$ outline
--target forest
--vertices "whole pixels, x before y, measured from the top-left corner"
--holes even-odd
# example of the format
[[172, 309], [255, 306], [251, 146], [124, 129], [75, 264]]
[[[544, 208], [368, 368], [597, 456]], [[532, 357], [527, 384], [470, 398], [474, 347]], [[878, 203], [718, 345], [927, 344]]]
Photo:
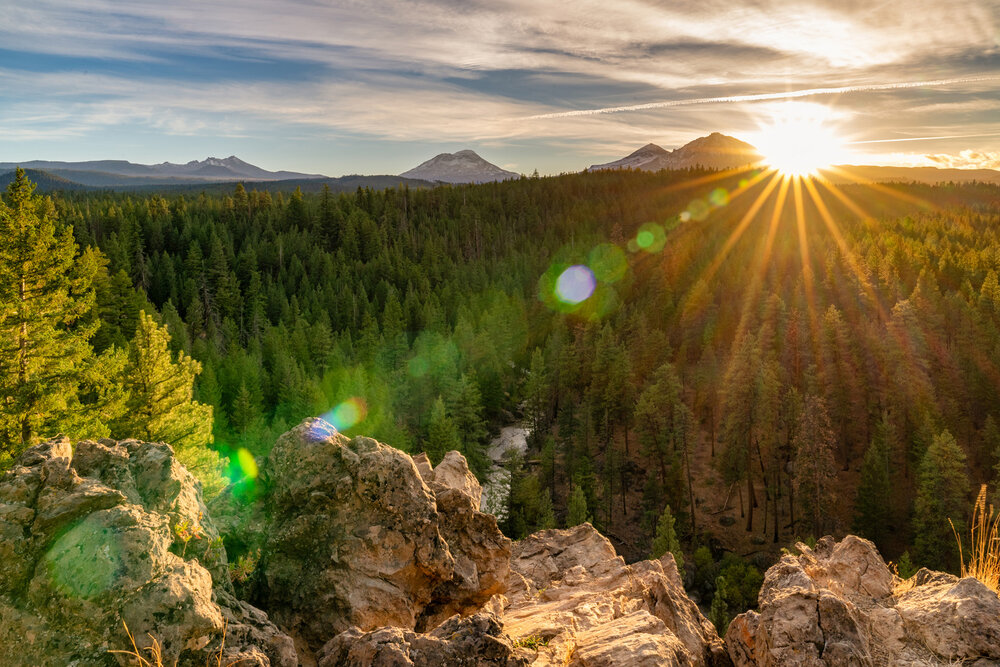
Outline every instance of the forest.
[[62, 432], [74, 438], [135, 438], [170, 442], [210, 494], [252, 473], [278, 436], [306, 417], [322, 416], [346, 434], [362, 434], [434, 460], [457, 448], [482, 480], [490, 470], [485, 448], [503, 425], [521, 424], [531, 429], [527, 457], [509, 459], [510, 491], [501, 528], [514, 540], [542, 528], [592, 522], [631, 560], [673, 551], [717, 623], [754, 604], [761, 570], [794, 541], [854, 533], [872, 539], [903, 573], [920, 566], [956, 570], [959, 558], [949, 518], [962, 535], [980, 484], [996, 497], [1000, 463], [1000, 186], [977, 183], [836, 186], [817, 178], [786, 178], [769, 171], [720, 172], [695, 169], [653, 173], [626, 171], [583, 173], [478, 185], [314, 193], [257, 191], [238, 184], [225, 194], [61, 192], [42, 197], [20, 170], [0, 208], [0, 469], [29, 444]]

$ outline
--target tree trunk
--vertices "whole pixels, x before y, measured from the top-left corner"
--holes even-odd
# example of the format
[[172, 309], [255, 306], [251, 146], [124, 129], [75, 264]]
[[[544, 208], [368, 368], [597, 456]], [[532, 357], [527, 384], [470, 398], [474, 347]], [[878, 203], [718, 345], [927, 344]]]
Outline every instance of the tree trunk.
[[[25, 280], [22, 276], [19, 285], [19, 299], [20, 305], [19, 314], [20, 322], [18, 346], [18, 387], [22, 389], [27, 385], [28, 367], [27, 349], [28, 343], [28, 333], [25, 309], [25, 303], [27, 299], [27, 292]], [[23, 406], [24, 411], [21, 420], [21, 447], [27, 446], [31, 439], [30, 406]]]
[[709, 409], [710, 431], [710, 435], [711, 457], [714, 458], [715, 454], [716, 432], [714, 413], [714, 405], [711, 405]]
[[746, 466], [748, 506], [746, 529], [747, 532], [752, 532], [753, 528], [753, 511], [756, 500], [754, 494], [752, 470], [752, 443], [747, 442], [747, 449]]
[[689, 459], [688, 447], [685, 444], [684, 449], [684, 461], [687, 477], [689, 497], [692, 538], [693, 538], [697, 535], [696, 527], [695, 504], [693, 492], [693, 485]]
[[775, 475], [775, 492], [773, 500], [774, 522], [774, 531], [773, 542], [778, 544], [779, 538], [780, 516], [779, 494], [780, 486], [780, 468], [776, 466]]

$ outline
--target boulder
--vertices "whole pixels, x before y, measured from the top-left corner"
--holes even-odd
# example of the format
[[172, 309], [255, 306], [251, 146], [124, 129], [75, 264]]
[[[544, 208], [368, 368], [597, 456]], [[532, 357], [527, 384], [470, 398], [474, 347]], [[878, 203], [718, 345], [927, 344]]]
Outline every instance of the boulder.
[[250, 598], [313, 653], [337, 634], [357, 627], [362, 633], [383, 626], [422, 630], [432, 628], [455, 614], [474, 614], [492, 595], [503, 590], [507, 576], [510, 542], [499, 530], [493, 517], [478, 512], [478, 484], [460, 453], [450, 452], [435, 470], [423, 456], [415, 460], [403, 452], [365, 437], [348, 438], [320, 419], [309, 419], [279, 438], [267, 459], [259, 463], [260, 475], [255, 493], [230, 488], [212, 508], [227, 529], [227, 537], [239, 542], [241, 550], [260, 550], [260, 560]]
[[62, 436], [26, 450], [0, 478], [0, 665], [108, 665], [115, 661], [111, 650], [132, 649], [126, 626], [141, 651], [157, 640], [166, 664], [202, 665], [218, 656], [247, 665], [297, 665], [297, 659], [291, 639], [270, 622], [265, 613], [233, 598], [225, 550], [202, 500], [200, 483], [177, 461], [169, 445], [133, 441], [82, 441], [74, 446]]
[[982, 665], [1000, 664], [1000, 598], [978, 580], [922, 570], [905, 582], [891, 574], [872, 542], [849, 535], [839, 543], [826, 536], [812, 549], [800, 543], [796, 547], [800, 555], [787, 554], [767, 571], [759, 596], [758, 609], [736, 616], [726, 632], [726, 644], [736, 667], [791, 665], [948, 665], [967, 662]]
[[514, 545], [503, 620], [504, 628], [534, 665], [671, 665], [704, 667], [731, 664], [715, 629], [686, 595], [672, 555], [627, 566], [608, 541], [588, 523], [566, 530], [546, 530], [535, 534]]

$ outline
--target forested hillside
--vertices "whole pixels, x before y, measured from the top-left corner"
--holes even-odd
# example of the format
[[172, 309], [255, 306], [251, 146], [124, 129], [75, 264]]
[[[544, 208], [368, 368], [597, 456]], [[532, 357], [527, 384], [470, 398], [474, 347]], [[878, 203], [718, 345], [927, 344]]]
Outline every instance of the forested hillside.
[[[1000, 452], [1000, 186], [983, 184], [834, 186], [756, 172], [593, 172], [472, 186], [290, 195], [237, 189], [228, 195], [194, 197], [70, 192], [40, 199], [22, 177], [9, 186], [0, 224], [0, 367], [2, 447], [7, 455], [59, 430], [75, 437], [139, 437], [172, 441], [212, 489], [220, 487], [213, 450], [229, 458], [228, 476], [243, 476], [283, 432], [310, 414], [437, 461], [448, 449], [461, 449], [479, 476], [487, 472], [486, 444], [500, 426], [524, 420], [534, 430], [527, 462], [515, 461], [506, 533], [516, 538], [540, 527], [591, 520], [634, 556], [667, 550], [692, 554], [696, 583], [710, 591], [722, 552], [772, 551], [795, 538], [853, 531], [874, 539], [887, 555], [937, 568], [958, 565], [948, 518], [961, 525], [979, 483], [995, 484]], [[29, 309], [32, 283], [44, 298]]]

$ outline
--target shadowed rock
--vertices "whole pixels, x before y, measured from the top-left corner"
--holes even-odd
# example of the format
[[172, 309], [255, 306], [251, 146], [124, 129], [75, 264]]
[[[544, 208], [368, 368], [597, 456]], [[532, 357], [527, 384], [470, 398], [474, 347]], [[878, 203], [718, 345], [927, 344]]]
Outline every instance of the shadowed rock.
[[368, 632], [353, 628], [340, 634], [323, 647], [318, 660], [319, 667], [393, 667], [407, 665], [426, 667], [451, 667], [457, 665], [475, 665], [479, 667], [518, 667], [527, 665], [527, 661], [517, 655], [509, 637], [503, 633], [501, 624], [495, 615], [488, 611], [469, 617], [455, 616], [428, 633], [417, 633], [399, 628], [386, 627]]
[[150, 634], [161, 643], [166, 664], [201, 665], [221, 651], [224, 661], [250, 665], [297, 665], [291, 639], [275, 627], [264, 613], [234, 598], [228, 577], [226, 555], [216, 539], [219, 534], [206, 513], [199, 483], [177, 462], [169, 445], [131, 441], [78, 442], [74, 448], [67, 438], [57, 438], [26, 450], [0, 480], [0, 665], [107, 665], [115, 661], [109, 650], [131, 647], [122, 624], [126, 622], [140, 649], [151, 644]]
[[478, 484], [460, 453], [450, 452], [435, 470], [423, 456], [414, 460], [405, 453], [366, 437], [347, 438], [321, 419], [309, 419], [279, 438], [266, 461], [262, 461], [259, 494], [245, 501], [231, 488], [212, 507], [230, 536], [248, 549], [260, 548], [261, 556], [252, 600], [267, 611], [278, 624], [300, 639], [304, 649], [314, 653], [338, 633], [357, 627], [363, 632], [383, 626], [420, 630], [432, 628], [455, 614], [473, 614], [494, 594], [502, 591], [507, 577], [510, 541], [498, 530], [494, 517], [478, 512]]

